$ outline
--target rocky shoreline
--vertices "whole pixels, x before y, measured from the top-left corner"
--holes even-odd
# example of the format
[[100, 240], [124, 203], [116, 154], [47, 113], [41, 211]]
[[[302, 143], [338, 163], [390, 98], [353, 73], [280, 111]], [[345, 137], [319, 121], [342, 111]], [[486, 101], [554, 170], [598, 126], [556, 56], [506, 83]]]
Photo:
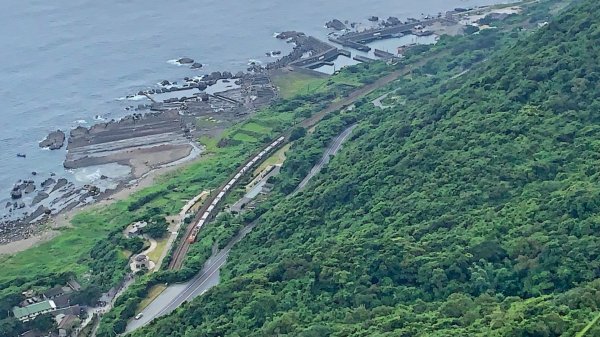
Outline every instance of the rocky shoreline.
[[[66, 132], [59, 130], [50, 132], [38, 147], [53, 150], [67, 148], [63, 167], [77, 174], [81, 169], [102, 172], [118, 169], [119, 173], [112, 175], [102, 173], [91, 183], [83, 184], [56, 177], [55, 173], [39, 173], [35, 172], [16, 182], [4, 207], [4, 214], [0, 221], [0, 245], [33, 237], [46, 230], [46, 224], [54, 217], [75, 208], [102, 200], [127, 187], [132, 185], [152, 171], [171, 164], [193, 159], [202, 153], [202, 147], [194, 140], [203, 135], [215, 135], [250, 115], [257, 109], [270, 103], [277, 95], [276, 88], [272, 85], [266, 68], [252, 63], [245, 72], [214, 71], [205, 75], [186, 77], [179, 81], [163, 80], [157, 88], [140, 91], [135, 95], [127, 95], [127, 100], [141, 96], [149, 102], [124, 108], [132, 113], [120, 119], [96, 124], [88, 128], [79, 126]], [[181, 58], [176, 61], [196, 71], [202, 69], [203, 65], [191, 58]], [[203, 120], [216, 121], [206, 125], [200, 125]]]

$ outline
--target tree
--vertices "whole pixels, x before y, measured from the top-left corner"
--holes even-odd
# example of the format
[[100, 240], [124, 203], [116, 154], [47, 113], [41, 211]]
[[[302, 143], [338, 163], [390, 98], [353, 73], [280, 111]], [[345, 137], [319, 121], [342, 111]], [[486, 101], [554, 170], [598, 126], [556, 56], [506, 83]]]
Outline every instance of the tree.
[[302, 127], [295, 127], [291, 132], [290, 137], [290, 141], [294, 141], [305, 136], [306, 134], [306, 129]]

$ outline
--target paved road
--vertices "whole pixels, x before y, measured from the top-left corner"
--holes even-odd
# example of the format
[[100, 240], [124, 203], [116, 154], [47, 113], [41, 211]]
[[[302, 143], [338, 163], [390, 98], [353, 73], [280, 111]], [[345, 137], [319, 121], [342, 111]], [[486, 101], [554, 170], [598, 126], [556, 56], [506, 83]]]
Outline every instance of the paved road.
[[185, 283], [171, 285], [164, 291], [151, 303], [142, 312], [143, 316], [138, 320], [133, 319], [127, 324], [126, 332], [130, 332], [149, 323], [155, 318], [166, 315], [170, 313], [185, 302], [189, 301], [201, 295], [219, 283], [219, 273], [220, 269], [226, 262], [229, 252], [236, 243], [240, 241], [256, 226], [257, 222], [254, 222], [243, 228], [232, 240], [228, 245], [209, 258], [200, 272], [191, 280]]
[[388, 93], [390, 92], [386, 93], [372, 101], [372, 102], [374, 105], [374, 106], [379, 108], [382, 109], [388, 108], [388, 106], [384, 106], [382, 102], [390, 93]]
[[348, 138], [353, 130], [356, 126], [356, 123], [346, 129], [339, 135], [338, 135], [326, 150], [319, 162], [313, 167], [309, 173], [301, 182], [292, 194], [292, 196], [303, 189], [308, 183], [329, 161], [331, 156], [335, 155], [339, 150], [344, 141]]

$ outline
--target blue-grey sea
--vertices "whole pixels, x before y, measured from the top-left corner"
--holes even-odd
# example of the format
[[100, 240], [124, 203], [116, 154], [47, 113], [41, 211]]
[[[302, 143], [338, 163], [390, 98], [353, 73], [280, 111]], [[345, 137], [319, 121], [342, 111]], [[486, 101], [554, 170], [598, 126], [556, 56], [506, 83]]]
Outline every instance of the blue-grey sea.
[[[251, 59], [270, 62], [265, 52], [273, 50], [289, 51], [291, 46], [273, 37], [274, 32], [297, 30], [323, 38], [328, 32], [323, 23], [333, 18], [354, 21], [365, 21], [368, 16], [374, 15], [384, 18], [396, 16], [402, 19], [441, 12], [455, 8], [504, 2], [500, 0], [258, 0], [180, 0], [176, 1], [138, 0], [18, 0], [8, 0], [0, 13], [0, 163], [0, 201], [9, 196], [10, 189], [18, 179], [31, 179], [31, 171], [37, 171], [39, 182], [53, 171], [59, 176], [70, 176], [62, 168], [65, 150], [41, 150], [37, 145], [50, 131], [58, 129], [66, 130], [79, 125], [89, 126], [98, 120], [116, 118], [125, 115], [124, 107], [138, 103], [121, 99], [142, 89], [154, 87], [163, 79], [174, 80], [218, 70], [243, 71]], [[206, 65], [200, 72], [168, 62], [181, 57], [190, 57]], [[17, 158], [16, 153], [25, 153], [27, 158]]]

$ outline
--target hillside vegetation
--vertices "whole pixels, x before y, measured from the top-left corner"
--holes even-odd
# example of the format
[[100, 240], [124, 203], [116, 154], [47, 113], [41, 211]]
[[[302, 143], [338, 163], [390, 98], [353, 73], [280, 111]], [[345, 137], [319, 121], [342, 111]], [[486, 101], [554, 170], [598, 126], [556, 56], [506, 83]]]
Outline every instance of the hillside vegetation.
[[[466, 74], [453, 78], [424, 74], [442, 72], [451, 65], [433, 63], [395, 84], [396, 104], [384, 111], [365, 103], [357, 107], [362, 121], [342, 151], [303, 192], [278, 204], [261, 218], [261, 224], [233, 251], [220, 285], [182, 309], [138, 332], [139, 336], [575, 336], [596, 317], [600, 306], [600, 105], [600, 2], [589, 0], [578, 3], [535, 33], [513, 40]], [[585, 336], [600, 336], [600, 328], [591, 325]]]

